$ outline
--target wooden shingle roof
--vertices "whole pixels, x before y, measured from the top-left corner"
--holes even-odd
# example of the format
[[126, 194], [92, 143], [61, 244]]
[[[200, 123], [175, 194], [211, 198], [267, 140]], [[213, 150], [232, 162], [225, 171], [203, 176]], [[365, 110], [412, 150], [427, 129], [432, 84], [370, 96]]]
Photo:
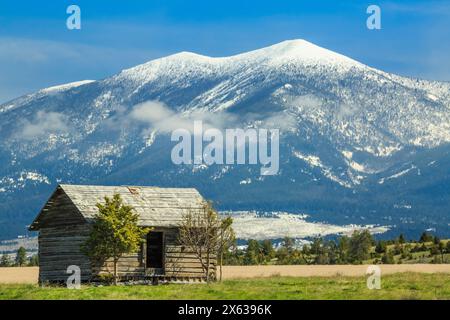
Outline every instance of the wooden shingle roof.
[[[201, 208], [205, 200], [203, 198], [195, 188], [167, 188], [136, 186], [105, 186], [83, 185], [74, 185], [62, 184], [56, 189], [64, 192], [82, 215], [87, 221], [91, 220], [98, 211], [96, 203], [104, 203], [104, 196], [111, 197], [115, 194], [119, 194], [123, 200], [124, 204], [132, 206], [139, 217], [139, 224], [142, 226], [154, 226], [169, 227], [178, 226], [182, 219], [183, 215], [192, 210]], [[46, 207], [44, 208], [34, 222], [38, 222]], [[52, 203], [50, 199], [46, 206]]]

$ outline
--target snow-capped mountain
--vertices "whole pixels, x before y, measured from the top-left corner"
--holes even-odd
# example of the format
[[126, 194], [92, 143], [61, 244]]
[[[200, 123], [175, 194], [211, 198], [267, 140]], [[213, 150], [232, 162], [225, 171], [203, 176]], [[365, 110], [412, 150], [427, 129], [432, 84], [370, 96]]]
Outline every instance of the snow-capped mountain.
[[[24, 96], [0, 106], [0, 221], [0, 239], [22, 233], [57, 182], [77, 183], [176, 186], [194, 186], [207, 198], [215, 200], [219, 208], [229, 210], [278, 210], [307, 213], [318, 220], [341, 224], [366, 222], [393, 226], [397, 234], [400, 230], [414, 235], [426, 228], [435, 228], [438, 233], [449, 235], [450, 173], [450, 84], [401, 77], [378, 70], [303, 40], [291, 40], [261, 49], [229, 57], [215, 58], [184, 52], [148, 62], [99, 81], [82, 81], [49, 88]], [[170, 130], [198, 118], [212, 126], [222, 128], [279, 128], [281, 134], [280, 147], [280, 172], [274, 176], [260, 176], [259, 166], [247, 165], [179, 166], [172, 163], [170, 155], [174, 143], [170, 141]]]

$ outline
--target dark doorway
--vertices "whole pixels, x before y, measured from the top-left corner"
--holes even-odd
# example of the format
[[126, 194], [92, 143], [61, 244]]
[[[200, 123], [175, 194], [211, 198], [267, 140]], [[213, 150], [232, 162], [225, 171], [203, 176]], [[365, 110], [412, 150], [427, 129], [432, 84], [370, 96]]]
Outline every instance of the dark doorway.
[[163, 238], [163, 232], [151, 232], [147, 236], [146, 268], [163, 268], [163, 245], [164, 247]]

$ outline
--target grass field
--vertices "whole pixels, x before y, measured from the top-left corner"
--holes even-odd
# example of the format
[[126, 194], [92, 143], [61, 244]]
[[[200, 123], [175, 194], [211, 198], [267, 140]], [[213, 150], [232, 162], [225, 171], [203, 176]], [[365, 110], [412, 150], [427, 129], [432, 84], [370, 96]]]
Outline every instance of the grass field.
[[367, 289], [365, 277], [346, 277], [342, 276], [326, 277], [279, 277], [227, 280], [221, 283], [205, 284], [176, 284], [153, 286], [130, 286], [104, 287], [84, 286], [79, 290], [71, 290], [59, 287], [41, 287], [30, 284], [6, 284], [0, 285], [0, 299], [190, 299], [297, 299], [450, 299], [450, 274], [397, 273], [390, 275], [382, 276], [381, 290], [371, 290]]

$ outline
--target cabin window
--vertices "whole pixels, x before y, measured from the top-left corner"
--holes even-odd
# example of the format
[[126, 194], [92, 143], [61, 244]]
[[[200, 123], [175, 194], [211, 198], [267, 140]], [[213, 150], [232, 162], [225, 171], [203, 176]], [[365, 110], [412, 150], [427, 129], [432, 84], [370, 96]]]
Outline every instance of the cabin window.
[[163, 245], [164, 247], [163, 238], [163, 232], [150, 232], [147, 236], [147, 241], [146, 245], [147, 249], [146, 256], [146, 268], [163, 268]]

